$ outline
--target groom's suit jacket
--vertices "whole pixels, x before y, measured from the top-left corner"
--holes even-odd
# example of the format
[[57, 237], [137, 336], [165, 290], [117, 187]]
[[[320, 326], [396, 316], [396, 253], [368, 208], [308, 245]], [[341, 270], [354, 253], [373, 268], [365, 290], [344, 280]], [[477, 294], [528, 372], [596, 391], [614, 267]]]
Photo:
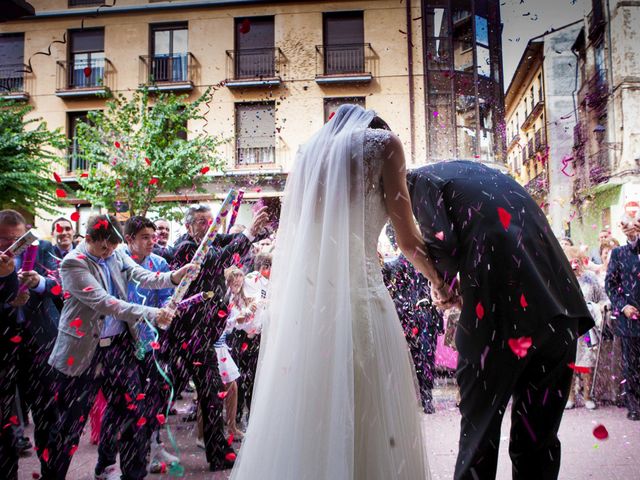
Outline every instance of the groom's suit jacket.
[[471, 361], [477, 361], [487, 347], [505, 347], [508, 339], [529, 336], [534, 337], [545, 328], [568, 328], [581, 334], [587, 331], [593, 324], [576, 278], [543, 212], [522, 186], [510, 177], [477, 162], [463, 161], [449, 161], [425, 166], [408, 173], [408, 181], [414, 215], [418, 221], [424, 240], [440, 274], [450, 283], [459, 271], [463, 307], [456, 335], [456, 344], [461, 356]]

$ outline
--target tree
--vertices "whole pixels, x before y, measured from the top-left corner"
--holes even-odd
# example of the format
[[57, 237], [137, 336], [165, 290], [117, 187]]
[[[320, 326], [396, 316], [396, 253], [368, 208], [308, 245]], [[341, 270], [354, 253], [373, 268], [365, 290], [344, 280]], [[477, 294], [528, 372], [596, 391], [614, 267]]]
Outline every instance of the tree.
[[[0, 99], [0, 208], [22, 209], [34, 214], [38, 210], [55, 213], [60, 200], [56, 195], [56, 183], [54, 179], [54, 165], [63, 162], [58, 152], [66, 147], [66, 138], [60, 129], [53, 131], [48, 130], [46, 123], [37, 118], [25, 119], [28, 113], [32, 111], [34, 107], [24, 104]], [[59, 188], [59, 195], [64, 196], [64, 190]]]
[[105, 110], [90, 111], [87, 116], [87, 122], [79, 124], [76, 135], [79, 155], [87, 161], [88, 171], [80, 174], [77, 178], [81, 188], [76, 195], [91, 202], [94, 206], [106, 208], [110, 211], [129, 211], [130, 215], [145, 215], [152, 211], [164, 216], [175, 217], [175, 202], [155, 202], [161, 192], [179, 193], [182, 188], [204, 193], [202, 186], [205, 173], [210, 170], [219, 169], [224, 163], [217, 150], [222, 141], [203, 132], [191, 133], [187, 139], [187, 125], [189, 121], [205, 119], [200, 109], [208, 106], [213, 94], [209, 89], [193, 102], [188, 102], [186, 95], [160, 94], [153, 99], [147, 89], [135, 92], [129, 100], [121, 94], [107, 101]]

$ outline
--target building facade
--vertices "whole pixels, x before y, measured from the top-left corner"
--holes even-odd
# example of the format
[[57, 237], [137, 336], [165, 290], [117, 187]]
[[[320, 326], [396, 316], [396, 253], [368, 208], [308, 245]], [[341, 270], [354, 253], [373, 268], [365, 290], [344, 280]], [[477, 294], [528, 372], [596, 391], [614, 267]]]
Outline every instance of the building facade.
[[571, 216], [572, 186], [575, 172], [571, 164], [572, 156], [572, 133], [577, 120], [574, 105], [574, 95], [577, 89], [576, 69], [578, 62], [571, 49], [581, 29], [581, 20], [529, 40], [506, 94], [507, 163], [512, 174], [535, 198], [548, 216], [554, 232], [559, 236], [568, 235]]
[[573, 204], [576, 216], [571, 225], [572, 236], [581, 241], [596, 245], [598, 230], [609, 227], [618, 238], [624, 238], [618, 224], [625, 213], [625, 204], [640, 201], [640, 81], [640, 44], [637, 27], [640, 23], [640, 3], [610, 0], [592, 0], [581, 31], [573, 47], [575, 53], [579, 60], [577, 102], [578, 122], [574, 129], [573, 158], [576, 174], [573, 191]]
[[[403, 142], [409, 167], [451, 157], [474, 158], [490, 162], [502, 160], [502, 115], [499, 7], [496, 0], [423, 2], [405, 0], [290, 2], [199, 0], [119, 0], [113, 7], [103, 7], [100, 0], [31, 0], [36, 15], [0, 24], [0, 95], [33, 104], [33, 116], [44, 118], [50, 128], [63, 128], [72, 143], [61, 177], [71, 185], [87, 165], [73, 146], [74, 130], [90, 110], [104, 108], [104, 94], [129, 93], [139, 88], [188, 94], [194, 100], [210, 86], [217, 88], [204, 120], [187, 125], [190, 131], [204, 131], [228, 140], [222, 153], [227, 160], [225, 171], [208, 173], [207, 194], [191, 198], [197, 201], [218, 201], [226, 192], [228, 177], [247, 190], [246, 199], [280, 195], [299, 146], [343, 103], [359, 103], [385, 118]], [[81, 213], [80, 225], [88, 214], [88, 206], [75, 202]], [[448, 151], [436, 144], [441, 138], [450, 136]], [[437, 58], [426, 52], [425, 41]]]

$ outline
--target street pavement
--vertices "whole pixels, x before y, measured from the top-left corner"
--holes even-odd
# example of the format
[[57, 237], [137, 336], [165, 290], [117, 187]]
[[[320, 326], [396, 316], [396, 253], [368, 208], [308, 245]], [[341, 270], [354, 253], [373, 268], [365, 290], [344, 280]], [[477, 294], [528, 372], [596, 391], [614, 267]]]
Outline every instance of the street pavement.
[[[562, 444], [562, 464], [559, 478], [563, 480], [640, 480], [640, 423], [627, 420], [625, 409], [607, 406], [591, 411], [579, 408], [565, 412], [559, 434]], [[423, 425], [433, 480], [452, 479], [457, 451], [460, 417], [455, 404], [455, 389], [449, 384], [441, 382], [434, 392], [437, 414], [423, 416]], [[193, 479], [228, 480], [229, 472], [212, 473], [208, 471], [204, 451], [195, 445], [195, 423], [181, 421], [190, 403], [190, 396], [178, 403], [179, 415], [170, 417], [169, 424], [176, 438], [185, 472], [185, 478]], [[72, 480], [92, 480], [97, 453], [97, 447], [89, 443], [88, 425], [75, 455], [67, 479]], [[508, 435], [510, 423], [507, 410], [501, 433], [498, 480], [511, 479], [511, 469], [508, 453]], [[36, 455], [32, 452], [20, 460], [19, 480], [32, 480], [38, 478], [39, 466]], [[605, 441], [594, 438], [593, 430], [599, 424], [604, 425], [610, 435]], [[166, 475], [148, 475], [149, 480], [168, 480], [177, 478]], [[28, 426], [27, 433], [32, 439], [32, 426]], [[167, 445], [167, 436], [163, 433], [163, 438]], [[264, 455], [269, 454], [267, 445]]]

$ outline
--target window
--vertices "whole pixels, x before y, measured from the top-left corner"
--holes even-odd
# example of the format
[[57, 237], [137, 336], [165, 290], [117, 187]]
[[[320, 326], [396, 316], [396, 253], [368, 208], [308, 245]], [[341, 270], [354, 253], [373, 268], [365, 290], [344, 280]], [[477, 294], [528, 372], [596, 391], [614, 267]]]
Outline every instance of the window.
[[235, 118], [236, 122], [236, 164], [239, 166], [274, 163], [275, 159], [275, 103], [271, 102], [264, 103], [240, 103], [236, 104]]
[[275, 77], [275, 51], [274, 16], [267, 17], [235, 18], [235, 78], [239, 79], [246, 78]]
[[604, 50], [604, 42], [602, 42], [595, 47], [595, 72], [597, 76], [598, 81], [602, 86], [606, 81], [605, 55]]
[[451, 42], [448, 34], [449, 30], [449, 10], [446, 8], [426, 8], [427, 47], [428, 51], [427, 54], [428, 70], [451, 70], [452, 67], [451, 62]]
[[82, 158], [82, 156], [78, 147], [77, 136], [77, 130], [79, 123], [87, 123], [87, 111], [79, 111], [75, 112], [67, 112], [67, 137], [70, 141], [70, 145], [68, 155], [68, 161], [67, 168], [69, 172], [73, 172], [77, 170], [82, 170], [87, 168], [86, 160]]
[[24, 33], [18, 33], [16, 34], [4, 34], [0, 35], [0, 95], [9, 92], [17, 92], [24, 91]]
[[364, 35], [363, 12], [339, 12], [325, 13], [323, 22], [324, 70], [326, 75], [337, 74], [360, 73], [364, 72]]
[[69, 34], [70, 41], [68, 79], [68, 87], [73, 88], [94, 87], [99, 86], [103, 83], [105, 62], [104, 49], [104, 30], [101, 28], [97, 29], [89, 29], [70, 31]]
[[336, 112], [341, 105], [348, 104], [353, 104], [358, 105], [365, 108], [365, 97], [341, 97], [337, 98], [324, 98], [324, 122], [327, 123], [332, 114]]
[[188, 80], [188, 25], [185, 23], [178, 23], [174, 24], [160, 24], [151, 26], [151, 63], [150, 80], [154, 82], [184, 82]]

